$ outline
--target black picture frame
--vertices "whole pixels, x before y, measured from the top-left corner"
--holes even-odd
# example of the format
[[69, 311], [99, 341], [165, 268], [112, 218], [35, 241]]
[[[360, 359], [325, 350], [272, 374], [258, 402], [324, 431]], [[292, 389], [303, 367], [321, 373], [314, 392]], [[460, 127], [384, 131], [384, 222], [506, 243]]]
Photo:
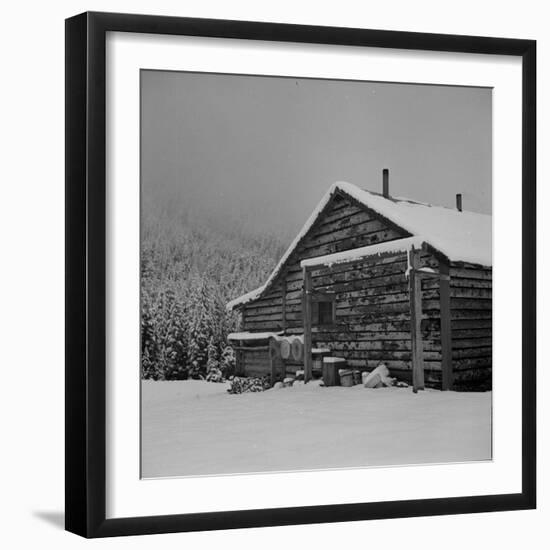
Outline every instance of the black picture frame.
[[[89, 12], [66, 19], [66, 530], [87, 537], [96, 537], [348, 521], [528, 509], [536, 507], [536, 155], [536, 41], [526, 40], [281, 24]], [[522, 251], [523, 301], [522, 338], [522, 492], [511, 494], [316, 506], [106, 519], [106, 412], [106, 187], [106, 97], [106, 35], [108, 31], [277, 41], [519, 56], [522, 61], [523, 118], [522, 123]]]

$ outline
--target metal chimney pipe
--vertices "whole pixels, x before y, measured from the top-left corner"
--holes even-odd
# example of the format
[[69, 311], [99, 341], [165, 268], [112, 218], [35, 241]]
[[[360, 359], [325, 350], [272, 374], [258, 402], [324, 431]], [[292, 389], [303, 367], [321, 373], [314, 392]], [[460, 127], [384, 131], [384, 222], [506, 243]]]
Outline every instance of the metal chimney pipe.
[[386, 198], [390, 197], [389, 196], [389, 171], [386, 167], [383, 170], [383, 196]]
[[456, 207], [458, 211], [462, 212], [462, 194], [456, 194]]

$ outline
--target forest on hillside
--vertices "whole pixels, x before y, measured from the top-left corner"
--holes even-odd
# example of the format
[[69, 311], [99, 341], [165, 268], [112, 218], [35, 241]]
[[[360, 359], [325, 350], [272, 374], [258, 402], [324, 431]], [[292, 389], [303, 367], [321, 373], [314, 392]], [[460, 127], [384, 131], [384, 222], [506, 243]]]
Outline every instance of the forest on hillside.
[[234, 362], [231, 349], [227, 345], [227, 334], [239, 330], [240, 319], [238, 312], [227, 312], [225, 306], [228, 301], [263, 284], [284, 251], [284, 245], [271, 235], [253, 234], [241, 223], [222, 223], [195, 214], [154, 211], [145, 216], [142, 210], [141, 243], [141, 335], [142, 379], [168, 380], [205, 377], [211, 372], [229, 373]]

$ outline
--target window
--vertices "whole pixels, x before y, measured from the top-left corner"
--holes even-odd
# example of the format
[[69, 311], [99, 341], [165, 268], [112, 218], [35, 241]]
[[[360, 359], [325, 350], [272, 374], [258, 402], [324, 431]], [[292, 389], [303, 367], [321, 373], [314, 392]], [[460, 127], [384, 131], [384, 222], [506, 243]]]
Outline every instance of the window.
[[335, 323], [335, 306], [334, 299], [331, 297], [323, 297], [312, 302], [312, 325], [315, 326], [329, 325]]
[[318, 317], [318, 324], [321, 325], [329, 324], [333, 322], [333, 303], [330, 301], [319, 302]]

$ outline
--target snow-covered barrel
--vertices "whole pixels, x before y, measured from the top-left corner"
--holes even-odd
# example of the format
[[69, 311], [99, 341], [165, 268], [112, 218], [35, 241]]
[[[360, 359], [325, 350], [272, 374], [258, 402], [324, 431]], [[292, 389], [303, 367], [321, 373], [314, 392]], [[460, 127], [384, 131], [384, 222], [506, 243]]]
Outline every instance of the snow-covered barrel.
[[289, 359], [291, 355], [291, 346], [290, 339], [287, 337], [282, 337], [280, 343], [280, 350], [281, 358], [285, 360]]
[[291, 351], [292, 359], [297, 362], [303, 361], [304, 353], [303, 336], [294, 336], [291, 341]]

